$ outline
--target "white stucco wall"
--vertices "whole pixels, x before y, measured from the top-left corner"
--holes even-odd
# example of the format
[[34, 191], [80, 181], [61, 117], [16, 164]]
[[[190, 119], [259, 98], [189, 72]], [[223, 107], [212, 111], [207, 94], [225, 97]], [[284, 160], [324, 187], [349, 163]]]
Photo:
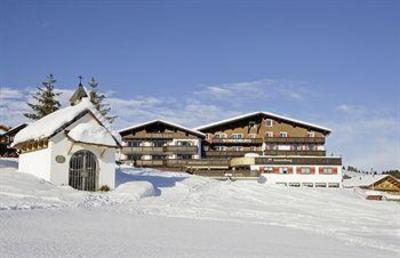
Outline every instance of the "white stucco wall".
[[[337, 174], [319, 174], [319, 166], [315, 166], [311, 165], [306, 166], [302, 165], [301, 167], [315, 167], [315, 174], [303, 174], [297, 173], [297, 166], [289, 166], [293, 168], [293, 174], [283, 174], [267, 173], [261, 174], [262, 180], [265, 184], [288, 183], [314, 183], [339, 184], [339, 186], [342, 186], [342, 166], [323, 166], [324, 168], [329, 167], [333, 168], [337, 168]], [[251, 168], [253, 170], [258, 170], [262, 167], [265, 167], [265, 165], [252, 165]], [[287, 166], [273, 166], [276, 167], [289, 167]]]
[[19, 154], [18, 170], [19, 172], [31, 174], [44, 179], [50, 181], [50, 175], [51, 167], [50, 163], [51, 157], [51, 152], [50, 148], [24, 153]]
[[[62, 132], [52, 138], [50, 142], [52, 147], [51, 158], [53, 162], [51, 162], [51, 182], [58, 185], [68, 185], [69, 165], [70, 159], [75, 152], [82, 150], [87, 150], [93, 152], [97, 159], [97, 170], [98, 174], [97, 189], [103, 185], [107, 185], [111, 188], [115, 188], [115, 149], [93, 145], [83, 144], [73, 144]], [[86, 115], [65, 129], [70, 130], [80, 123], [89, 123], [98, 125], [98, 122], [89, 114]], [[55, 162], [56, 155], [63, 155], [67, 160], [63, 163], [59, 163]]]
[[[115, 186], [115, 157], [116, 149], [85, 144], [73, 144], [65, 135], [64, 130], [49, 140], [49, 144], [47, 149], [28, 153], [20, 155], [19, 168], [20, 172], [27, 172], [47, 180], [56, 185], [68, 185], [69, 173], [69, 163], [70, 159], [74, 153], [80, 150], [87, 150], [95, 154], [97, 161], [97, 174], [98, 172], [97, 188], [106, 185], [113, 189]], [[96, 120], [89, 114], [87, 114], [69, 126], [66, 130], [70, 130], [80, 123], [91, 123], [100, 126]], [[56, 157], [57, 155], [65, 156], [65, 163], [60, 163], [56, 162]]]

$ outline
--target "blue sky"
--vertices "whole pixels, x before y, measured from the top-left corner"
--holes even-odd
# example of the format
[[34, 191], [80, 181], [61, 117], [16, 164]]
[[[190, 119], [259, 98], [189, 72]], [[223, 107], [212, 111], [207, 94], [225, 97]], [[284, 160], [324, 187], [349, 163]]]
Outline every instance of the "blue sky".
[[115, 125], [116, 129], [154, 118], [170, 119], [188, 126], [195, 126], [242, 113], [260, 110], [269, 111], [331, 127], [334, 131], [328, 141], [328, 151], [343, 154], [345, 162], [365, 168], [400, 168], [400, 15], [400, 1], [178, 1], [5, 1], [0, 2], [0, 102], [0, 121], [13, 125], [24, 120], [20, 114], [27, 108], [24, 104], [31, 92], [51, 71], [58, 80], [57, 87], [64, 93], [62, 99], [64, 103], [77, 83], [77, 76], [81, 74], [87, 79], [93, 75], [98, 79], [100, 88], [107, 93], [115, 113], [120, 117]]

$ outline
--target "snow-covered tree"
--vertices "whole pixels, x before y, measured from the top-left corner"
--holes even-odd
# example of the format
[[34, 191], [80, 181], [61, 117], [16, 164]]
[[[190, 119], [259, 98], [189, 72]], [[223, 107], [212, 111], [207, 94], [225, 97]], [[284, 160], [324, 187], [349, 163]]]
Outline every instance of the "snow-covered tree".
[[97, 89], [98, 84], [94, 77], [92, 77], [89, 83], [90, 89], [90, 91], [89, 96], [91, 101], [99, 112], [109, 123], [113, 123], [113, 122], [116, 118], [116, 116], [109, 116], [111, 109], [110, 105], [103, 102], [106, 97], [105, 95], [98, 92]]
[[32, 113], [25, 113], [24, 116], [28, 118], [33, 120], [37, 120], [59, 109], [61, 105], [57, 98], [61, 93], [56, 93], [54, 89], [56, 81], [53, 75], [49, 74], [46, 81], [42, 82], [42, 86], [37, 88], [37, 90], [32, 96], [36, 103], [27, 103], [32, 110]]

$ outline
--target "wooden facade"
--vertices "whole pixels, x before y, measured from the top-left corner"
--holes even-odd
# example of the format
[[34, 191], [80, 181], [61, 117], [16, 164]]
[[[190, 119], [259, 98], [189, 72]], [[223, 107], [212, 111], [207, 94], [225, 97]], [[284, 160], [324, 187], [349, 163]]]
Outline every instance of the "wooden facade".
[[379, 191], [388, 192], [396, 194], [400, 194], [400, 181], [394, 177], [389, 175], [386, 176], [378, 180], [367, 186], [362, 186], [361, 188], [370, 190]]
[[[249, 166], [236, 166], [232, 159], [242, 158], [248, 154], [260, 156], [253, 162], [259, 164], [281, 165], [290, 164], [294, 165], [341, 166], [341, 158], [326, 157], [325, 139], [330, 133], [329, 129], [295, 120], [262, 112], [257, 112], [199, 127], [194, 129], [190, 129], [159, 120], [153, 121], [119, 131], [124, 143], [123, 152], [126, 162], [139, 166], [178, 168], [195, 173], [211, 174], [204, 171], [232, 171], [232, 168], [249, 170]], [[199, 143], [182, 146], [176, 143], [185, 139]]]
[[28, 125], [24, 123], [19, 125], [18, 125], [10, 129], [1, 135], [0, 136], [0, 157], [17, 157], [18, 155], [17, 151], [15, 148], [11, 147], [12, 142], [13, 143], [15, 135], [21, 130], [27, 126]]
[[293, 120], [274, 116], [259, 112], [223, 122], [196, 128], [207, 135], [204, 145], [203, 152], [204, 157], [213, 157], [222, 156], [231, 158], [243, 156], [246, 153], [254, 153], [262, 155], [269, 155], [274, 156], [278, 155], [291, 156], [325, 156], [325, 137], [330, 133], [329, 129], [322, 128]]
[[149, 167], [185, 167], [188, 161], [200, 158], [201, 145], [205, 135], [200, 132], [195, 131], [172, 123], [160, 120], [156, 120], [129, 128], [121, 130], [120, 134], [124, 143], [122, 151], [124, 155], [124, 162], [138, 166]]

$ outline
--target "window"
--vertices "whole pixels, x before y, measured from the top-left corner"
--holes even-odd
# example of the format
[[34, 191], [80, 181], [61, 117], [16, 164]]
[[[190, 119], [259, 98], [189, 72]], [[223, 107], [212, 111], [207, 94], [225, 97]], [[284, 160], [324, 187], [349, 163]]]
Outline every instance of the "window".
[[257, 147], [253, 146], [251, 146], [250, 149], [250, 151], [257, 151]]
[[218, 151], [225, 151], [225, 146], [215, 146], [215, 150]]
[[265, 133], [266, 137], [273, 137], [273, 135], [274, 137], [273, 132], [269, 131], [267, 133], [266, 131], [266, 135]]
[[308, 137], [315, 137], [315, 133], [312, 131], [308, 131], [307, 134]]
[[315, 151], [317, 150], [317, 146], [315, 145], [309, 145], [309, 149]]
[[242, 147], [240, 146], [234, 146], [231, 148], [235, 151], [241, 151], [242, 149]]
[[142, 155], [134, 154], [129, 154], [128, 156], [127, 154], [128, 160], [135, 160], [133, 161], [137, 160], [141, 160], [142, 159]]
[[279, 170], [280, 174], [288, 174], [288, 168], [280, 168]]
[[273, 120], [271, 119], [266, 119], [266, 127], [272, 127], [273, 125]]
[[305, 167], [301, 168], [300, 169], [300, 174], [311, 174], [311, 168]]
[[288, 133], [286, 132], [280, 132], [280, 136], [281, 138], [285, 138], [288, 137]]
[[323, 168], [322, 171], [321, 175], [322, 174], [333, 174], [333, 169], [331, 168]]
[[136, 147], [140, 146], [140, 143], [142, 142], [138, 141], [128, 141], [128, 146], [131, 147]]
[[188, 154], [177, 154], [177, 159], [182, 159], [187, 160], [188, 159], [192, 159], [192, 155]]
[[236, 133], [234, 134], [232, 134], [231, 138], [236, 139], [240, 139], [244, 136], [242, 134]]
[[152, 155], [152, 159], [155, 160], [165, 160], [166, 158], [166, 156], [164, 155]]
[[226, 134], [222, 132], [218, 132], [215, 134], [215, 138], [226, 138]]
[[251, 139], [257, 138], [257, 135], [255, 134], [249, 134], [249, 138], [253, 138]]
[[162, 147], [167, 144], [167, 141], [165, 140], [157, 140], [153, 142], [153, 146], [156, 147]]
[[177, 141], [177, 145], [180, 146], [192, 146], [192, 143], [188, 141]]

